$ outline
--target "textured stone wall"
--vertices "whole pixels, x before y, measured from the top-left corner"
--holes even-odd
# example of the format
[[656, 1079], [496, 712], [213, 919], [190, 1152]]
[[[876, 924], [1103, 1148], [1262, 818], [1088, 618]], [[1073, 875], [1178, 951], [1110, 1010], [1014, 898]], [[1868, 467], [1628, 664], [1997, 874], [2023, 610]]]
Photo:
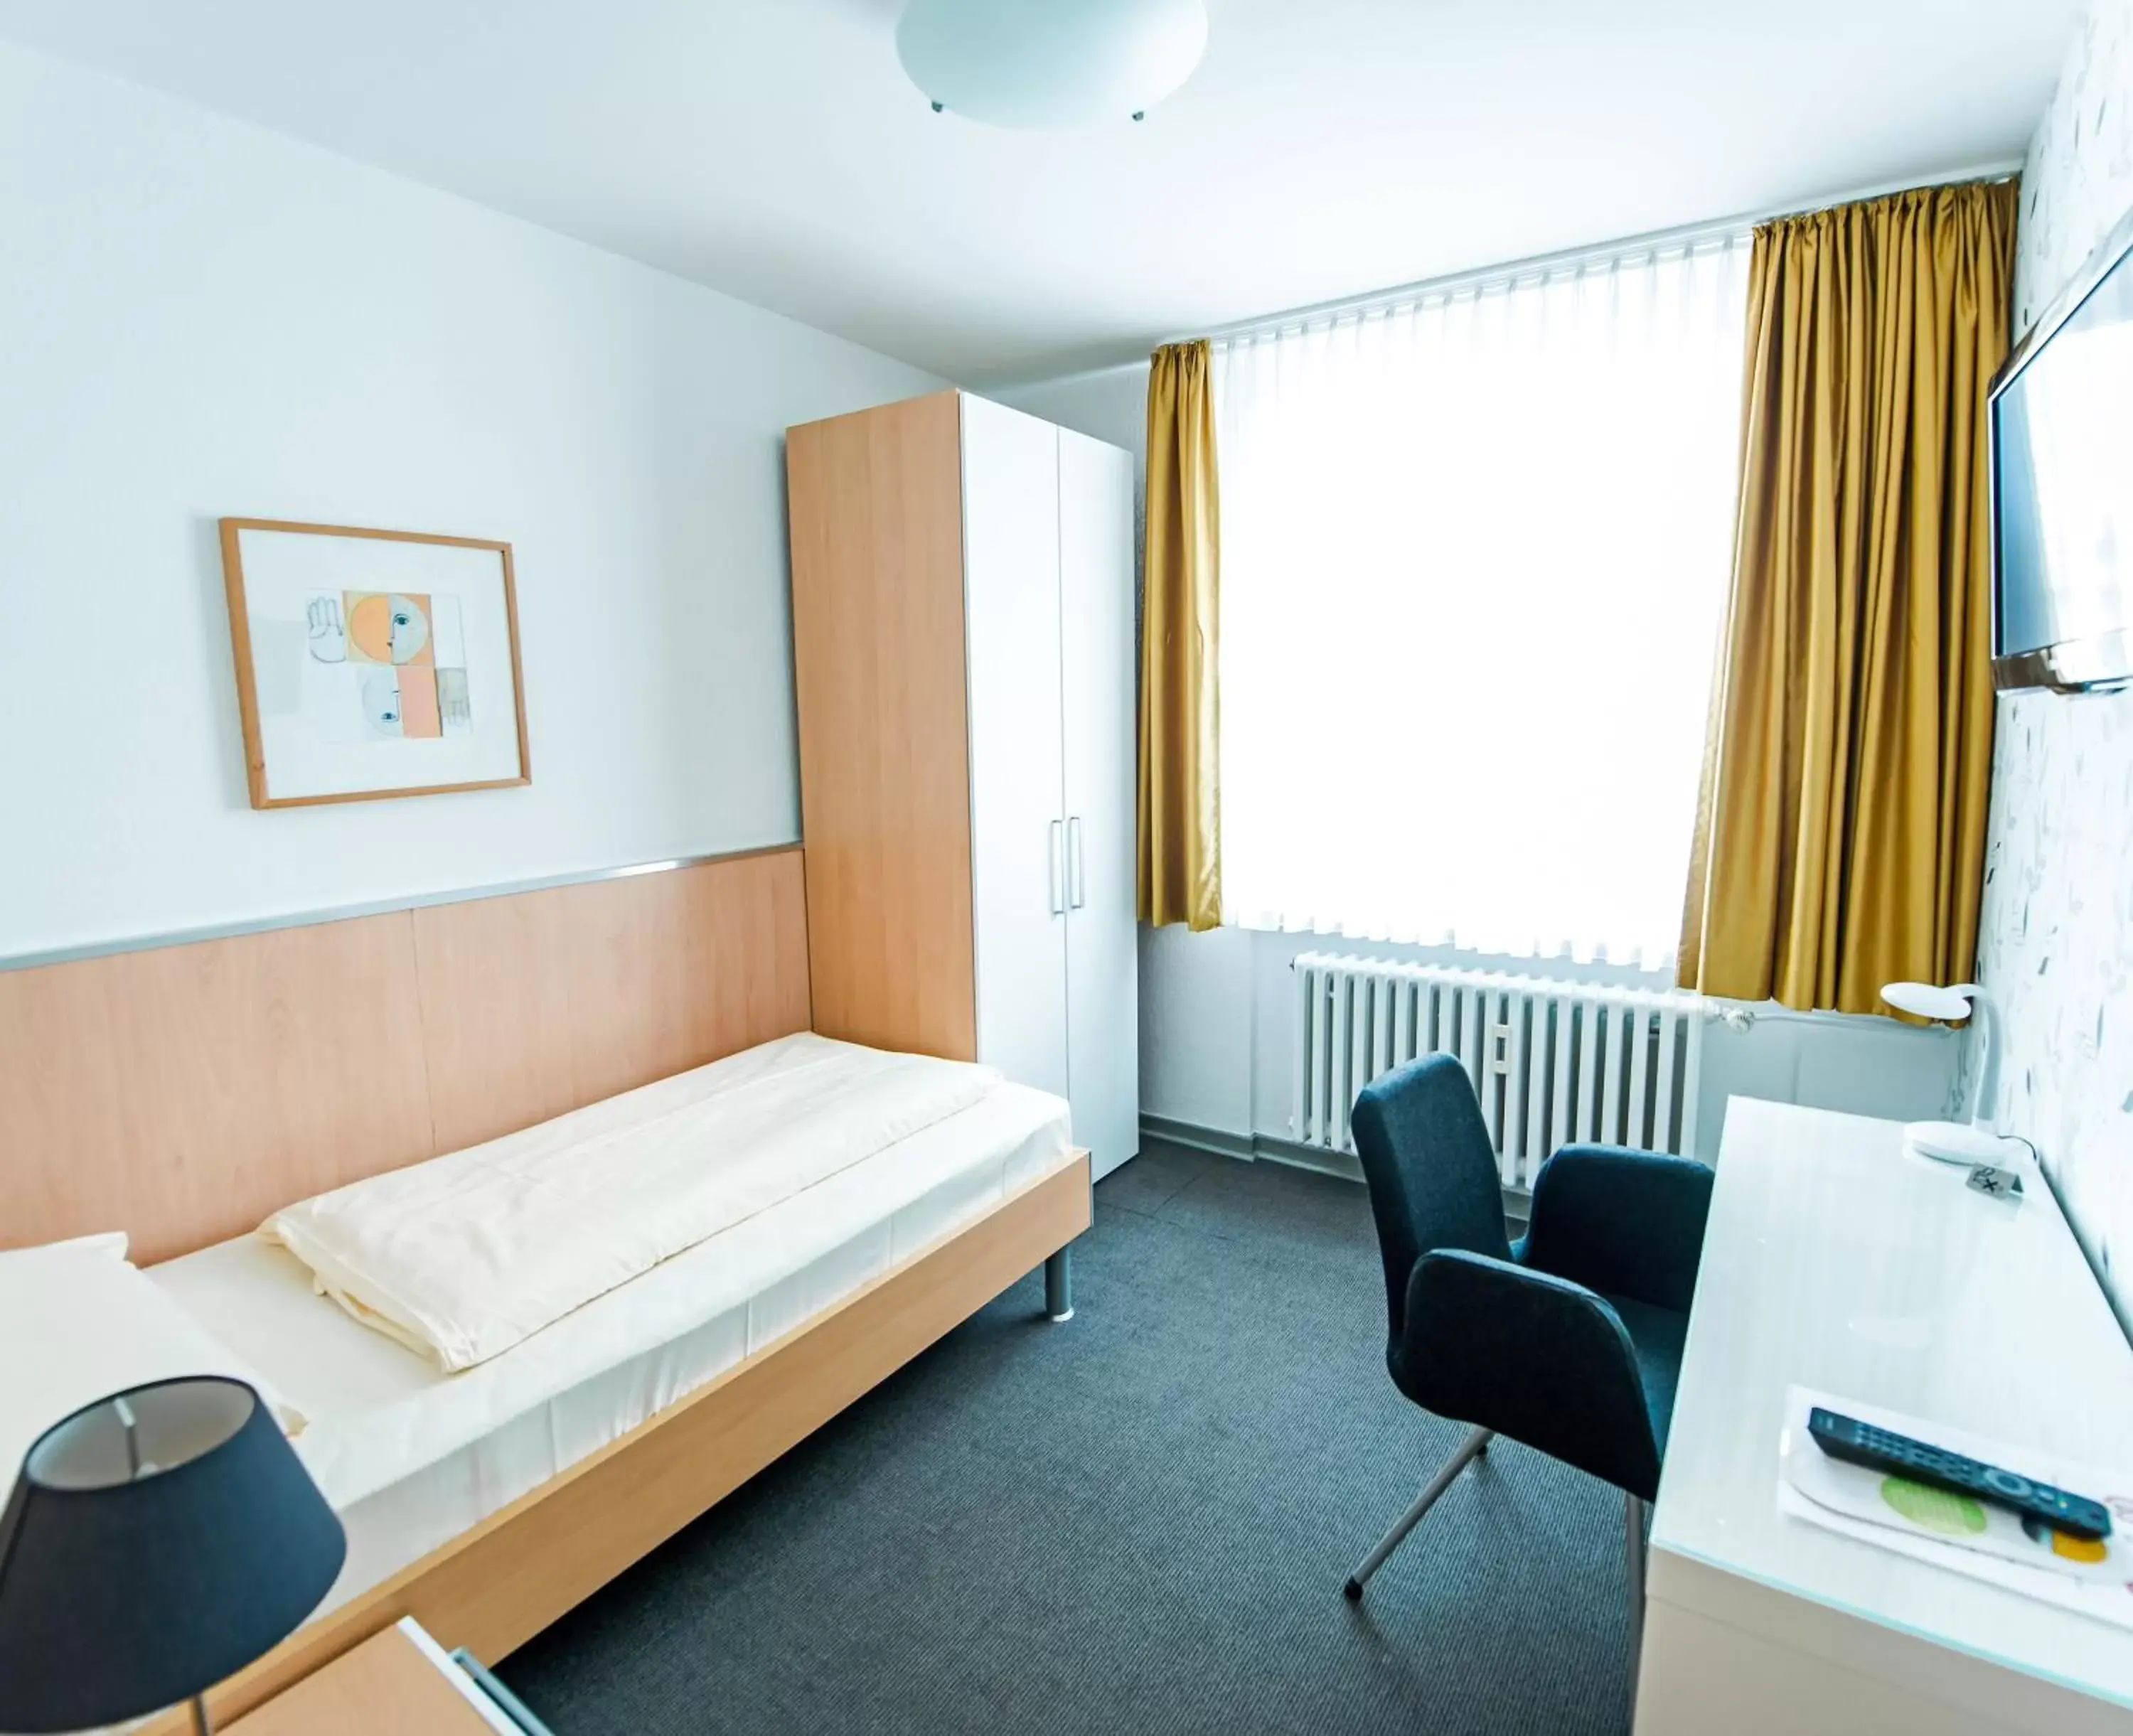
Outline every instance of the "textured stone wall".
[[[2034, 1140], [2123, 1320], [2133, 1330], [2133, 693], [2068, 699], [2038, 693], [2001, 698], [1979, 966], [1981, 979], [2004, 1003], [2009, 1036], [1998, 1108], [2005, 1128]], [[2029, 151], [2025, 174], [2017, 282], [2017, 329], [2026, 329], [2133, 204], [2133, 0], [2095, 0]]]

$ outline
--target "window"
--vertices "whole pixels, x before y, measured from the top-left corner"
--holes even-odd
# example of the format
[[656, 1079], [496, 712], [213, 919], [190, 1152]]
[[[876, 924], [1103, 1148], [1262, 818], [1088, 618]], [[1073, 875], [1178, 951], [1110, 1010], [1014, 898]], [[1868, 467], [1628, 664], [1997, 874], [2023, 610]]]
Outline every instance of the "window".
[[1714, 651], [1728, 581], [1736, 481], [1748, 238], [1731, 236], [1442, 293], [1217, 344], [1216, 375], [1222, 518], [1221, 789], [1225, 919], [1249, 926], [1304, 929], [1512, 954], [1665, 964], [1677, 943]]

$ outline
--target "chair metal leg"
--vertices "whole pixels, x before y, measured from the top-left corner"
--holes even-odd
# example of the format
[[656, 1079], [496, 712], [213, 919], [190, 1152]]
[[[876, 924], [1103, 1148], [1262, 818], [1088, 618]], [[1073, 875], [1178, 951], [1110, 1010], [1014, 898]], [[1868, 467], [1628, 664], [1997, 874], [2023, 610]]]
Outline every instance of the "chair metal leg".
[[1484, 1454], [1494, 1431], [1476, 1427], [1417, 1499], [1349, 1577], [1344, 1587], [1344, 1594], [1351, 1601], [1359, 1600], [1368, 1580], [1402, 1542], [1471, 1459]]
[[1625, 1529], [1627, 1553], [1629, 1671], [1633, 1700], [1639, 1665], [1645, 1598], [1644, 1587], [1646, 1558], [1646, 1517], [1644, 1502], [1634, 1493], [1625, 1495]]
[[1071, 1319], [1074, 1312], [1071, 1294], [1071, 1243], [1048, 1257], [1045, 1263], [1046, 1311], [1051, 1321], [1062, 1323]]

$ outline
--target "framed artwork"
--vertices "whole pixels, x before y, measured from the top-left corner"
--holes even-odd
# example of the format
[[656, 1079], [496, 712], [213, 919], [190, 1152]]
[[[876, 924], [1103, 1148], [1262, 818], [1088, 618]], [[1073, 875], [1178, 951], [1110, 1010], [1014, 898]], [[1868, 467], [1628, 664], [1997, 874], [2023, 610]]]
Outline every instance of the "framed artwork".
[[511, 550], [508, 542], [245, 518], [223, 518], [220, 532], [251, 802], [259, 809], [524, 785], [530, 781]]

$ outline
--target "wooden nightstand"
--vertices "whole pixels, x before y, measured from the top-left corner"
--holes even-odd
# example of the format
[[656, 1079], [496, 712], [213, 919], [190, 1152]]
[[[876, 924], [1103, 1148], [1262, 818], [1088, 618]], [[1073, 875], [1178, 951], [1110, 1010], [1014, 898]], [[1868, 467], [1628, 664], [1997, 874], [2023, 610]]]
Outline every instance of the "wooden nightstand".
[[412, 1618], [402, 1619], [295, 1684], [272, 1700], [224, 1728], [224, 1736], [372, 1736], [388, 1730], [397, 1736], [549, 1736], [536, 1724], [529, 1727], [501, 1706]]

